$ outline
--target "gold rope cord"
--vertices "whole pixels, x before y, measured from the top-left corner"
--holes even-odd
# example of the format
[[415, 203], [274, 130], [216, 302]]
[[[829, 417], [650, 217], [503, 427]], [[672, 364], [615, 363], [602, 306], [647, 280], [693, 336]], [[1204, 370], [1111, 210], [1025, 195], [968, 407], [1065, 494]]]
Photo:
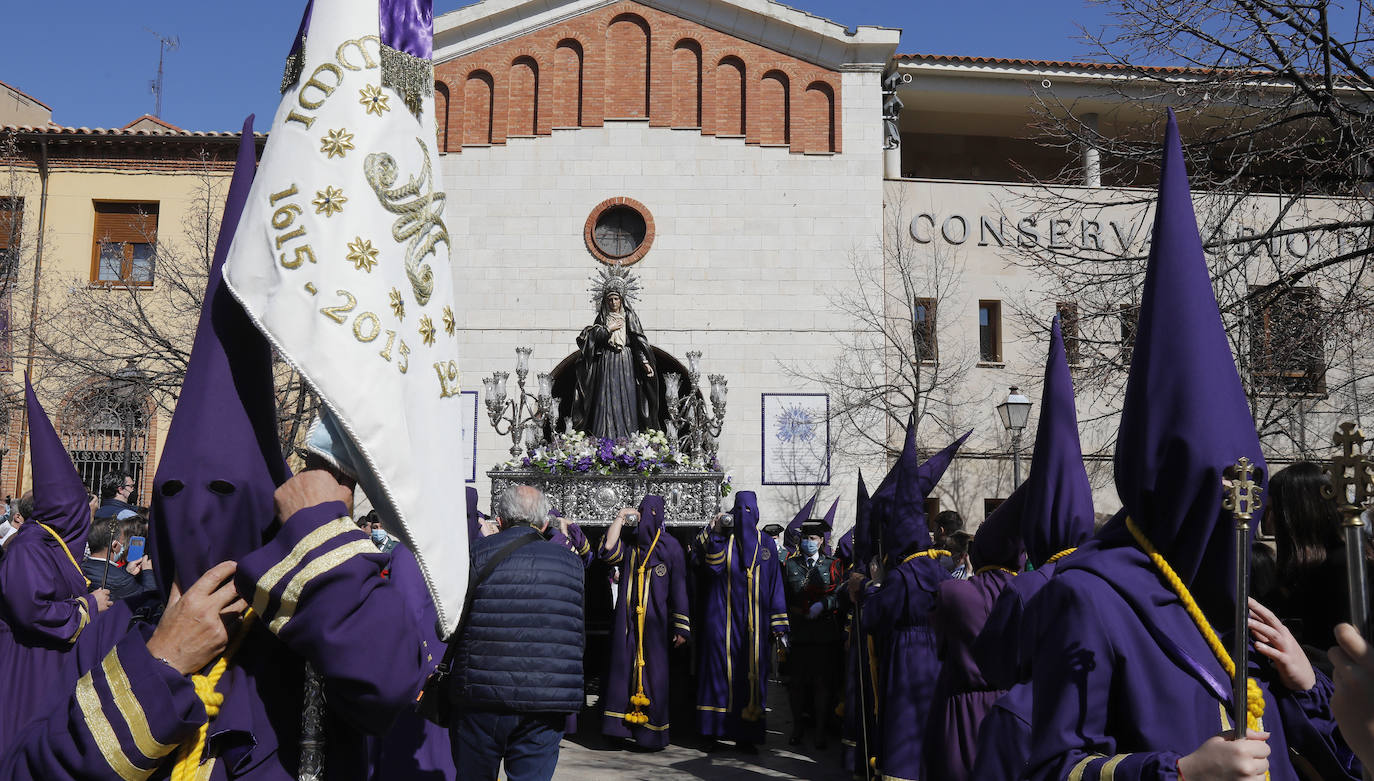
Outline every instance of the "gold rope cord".
[[635, 675], [637, 680], [636, 691], [629, 700], [634, 709], [623, 717], [629, 724], [647, 724], [648, 716], [641, 711], [642, 707], [649, 705], [651, 701], [645, 694], [643, 685], [644, 645], [643, 639], [648, 599], [648, 590], [649, 582], [646, 578], [646, 570], [651, 556], [662, 533], [662, 526], [657, 531], [637, 570], [636, 582], [639, 598], [638, 603], [635, 607], [635, 617], [637, 633], [636, 643]]
[[[1228, 677], [1234, 679], [1236, 672], [1235, 664], [1225, 646], [1215, 632], [1183, 581], [1153, 545], [1133, 519], [1128, 516], [1126, 520], [1127, 527], [1137, 542], [1158, 569], [1167, 583], [1180, 599], [1184, 608], [1199, 630], [1210, 649], [1221, 665]], [[1262, 721], [1265, 705], [1262, 692], [1255, 679], [1247, 676], [1247, 729], [1262, 732]], [[1264, 778], [1270, 778], [1267, 771]]]

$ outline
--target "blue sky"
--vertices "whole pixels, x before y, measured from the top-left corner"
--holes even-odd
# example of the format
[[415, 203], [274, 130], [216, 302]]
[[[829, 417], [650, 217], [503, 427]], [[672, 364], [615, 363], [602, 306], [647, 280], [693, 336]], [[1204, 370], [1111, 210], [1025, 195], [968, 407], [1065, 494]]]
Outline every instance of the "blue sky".
[[[239, 0], [227, 3], [144, 0], [134, 3], [82, 0], [60, 4], [50, 1], [14, 3], [5, 13], [5, 56], [0, 59], [0, 80], [29, 93], [53, 108], [55, 122], [69, 126], [120, 127], [143, 113], [152, 113], [154, 104], [149, 84], [156, 74], [159, 46], [155, 33], [180, 39], [180, 48], [165, 57], [163, 119], [190, 130], [237, 130], [247, 113], [257, 113], [259, 129], [265, 129], [276, 107], [283, 60], [306, 0]], [[899, 52], [1052, 59], [1082, 59], [1086, 54], [1076, 23], [1096, 29], [1110, 20], [1105, 6], [1085, 0], [935, 2], [931, 0], [797, 0], [789, 5], [849, 26], [870, 24], [904, 29]], [[435, 0], [436, 15], [468, 4], [459, 0]]]

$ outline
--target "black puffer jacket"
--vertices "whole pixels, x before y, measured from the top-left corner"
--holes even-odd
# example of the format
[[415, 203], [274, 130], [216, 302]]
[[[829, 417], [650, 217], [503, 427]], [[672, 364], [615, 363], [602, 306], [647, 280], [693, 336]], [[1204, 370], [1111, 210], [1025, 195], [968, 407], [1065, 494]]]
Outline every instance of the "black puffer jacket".
[[[574, 553], [560, 546], [540, 541], [520, 547], [504, 561], [475, 589], [470, 614], [459, 634], [454, 662], [452, 698], [456, 709], [524, 713], [568, 713], [580, 710], [584, 703], [583, 672], [584, 625], [583, 612], [584, 587], [582, 562]], [[472, 565], [474, 572], [499, 550], [522, 535], [540, 535], [532, 526], [517, 526], [472, 543]]]

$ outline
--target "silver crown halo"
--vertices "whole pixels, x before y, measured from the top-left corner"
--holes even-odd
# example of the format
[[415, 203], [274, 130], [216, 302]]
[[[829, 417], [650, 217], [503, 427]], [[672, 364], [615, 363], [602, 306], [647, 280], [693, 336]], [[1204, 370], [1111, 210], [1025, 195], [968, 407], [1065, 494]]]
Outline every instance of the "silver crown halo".
[[613, 292], [619, 294], [624, 305], [628, 305], [638, 300], [641, 287], [639, 280], [625, 267], [618, 263], [613, 266], [603, 266], [592, 279], [592, 283], [588, 290], [591, 295], [591, 302], [599, 307], [607, 295]]

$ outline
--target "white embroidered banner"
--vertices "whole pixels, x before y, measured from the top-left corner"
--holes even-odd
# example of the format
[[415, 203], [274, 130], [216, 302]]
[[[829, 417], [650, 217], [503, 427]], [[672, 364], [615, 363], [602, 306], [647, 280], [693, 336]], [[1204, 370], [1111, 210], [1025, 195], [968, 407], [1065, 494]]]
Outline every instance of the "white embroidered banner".
[[[415, 551], [433, 595], [445, 636], [455, 628], [468, 579], [464, 477], [470, 474], [470, 451], [460, 446], [462, 413], [450, 249], [436, 143], [430, 63], [381, 46], [377, 0], [316, 0], [299, 61], [300, 75], [284, 93], [225, 270], [225, 283], [285, 358], [308, 378], [366, 459], [359, 480], [389, 529]], [[383, 82], [384, 60], [390, 77], [424, 85], [406, 98]]]

